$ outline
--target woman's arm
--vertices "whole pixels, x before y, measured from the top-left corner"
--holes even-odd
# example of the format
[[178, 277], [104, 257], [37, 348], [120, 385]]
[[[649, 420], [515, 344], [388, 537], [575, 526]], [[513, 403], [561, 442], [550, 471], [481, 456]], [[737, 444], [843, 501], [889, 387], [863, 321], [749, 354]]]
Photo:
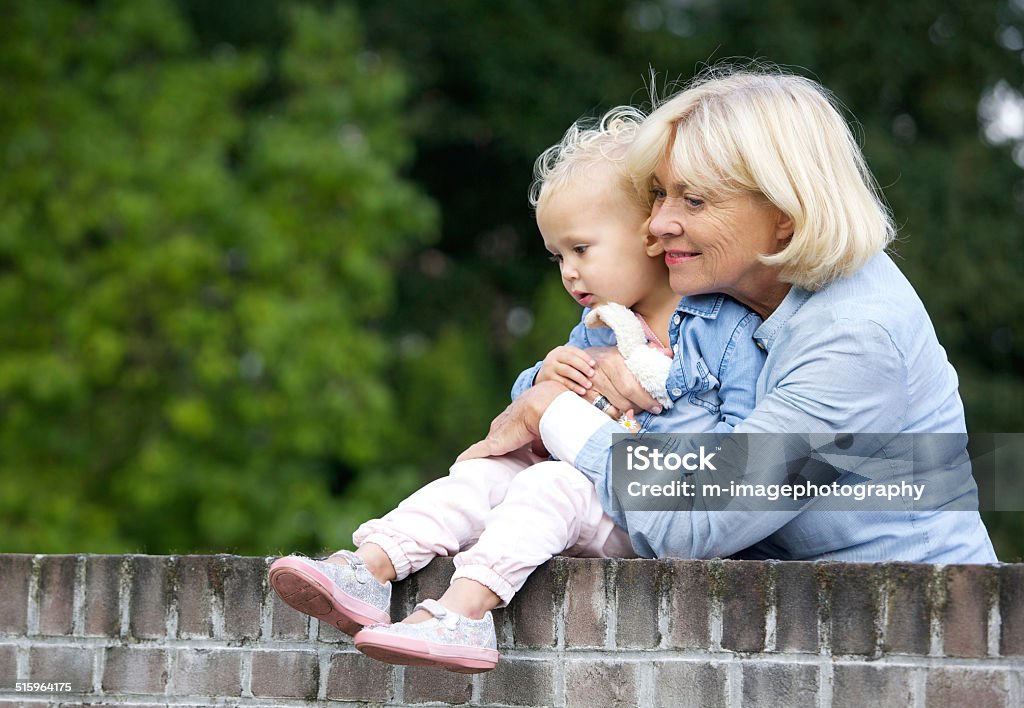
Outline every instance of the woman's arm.
[[[883, 327], [872, 322], [842, 321], [801, 341], [791, 339], [780, 358], [769, 357], [768, 388], [750, 416], [734, 428], [736, 433], [791, 433], [900, 432], [906, 408], [906, 369], [902, 357]], [[558, 397], [538, 426], [546, 446], [554, 456], [580, 469], [594, 483], [606, 511], [629, 529], [635, 549], [643, 555], [695, 558], [726, 557], [763, 539], [791, 520], [801, 510], [745, 512], [694, 510], [686, 511], [629, 511], [630, 501], [621, 499], [612, 474], [612, 435], [622, 429], [583, 414], [588, 405], [575, 397]], [[763, 455], [750, 455], [762, 463], [752, 470], [761, 482], [784, 482], [792, 461]], [[874, 450], [859, 451], [869, 463]], [[870, 436], [859, 437], [866, 444], [875, 445]]]
[[[487, 438], [474, 444], [458, 456], [457, 461], [507, 454], [535, 441], [540, 437], [539, 428], [541, 417], [555, 398], [564, 393], [570, 393], [566, 387], [554, 381], [543, 381], [525, 391], [492, 421]], [[583, 405], [607, 421], [605, 416], [588, 404]], [[571, 395], [582, 402], [576, 395]]]

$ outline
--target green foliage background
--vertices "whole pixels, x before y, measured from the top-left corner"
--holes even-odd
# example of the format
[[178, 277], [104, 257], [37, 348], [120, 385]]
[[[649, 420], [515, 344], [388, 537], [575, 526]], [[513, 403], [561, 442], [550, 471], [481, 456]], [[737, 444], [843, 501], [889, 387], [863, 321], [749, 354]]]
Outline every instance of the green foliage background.
[[[1024, 258], [1021, 251], [1024, 175], [1011, 156], [1015, 143], [984, 140], [978, 102], [1002, 81], [1019, 91], [1024, 85], [1024, 4], [1018, 0], [947, 1], [681, 0], [489, 3], [478, 0], [417, 1], [158, 0], [5, 2], [0, 41], [0, 551], [313, 552], [344, 545], [358, 521], [383, 512], [418, 485], [445, 472], [454, 454], [484, 433], [517, 372], [562, 340], [578, 314], [546, 262], [525, 199], [533, 159], [575, 119], [625, 102], [644, 103], [652, 83], [661, 91], [722, 57], [759, 57], [813, 76], [832, 89], [857, 120], [867, 155], [901, 226], [898, 261], [920, 292], [956, 368], [972, 432], [1024, 432]], [[1001, 559], [1024, 554], [1024, 513], [987, 515]]]

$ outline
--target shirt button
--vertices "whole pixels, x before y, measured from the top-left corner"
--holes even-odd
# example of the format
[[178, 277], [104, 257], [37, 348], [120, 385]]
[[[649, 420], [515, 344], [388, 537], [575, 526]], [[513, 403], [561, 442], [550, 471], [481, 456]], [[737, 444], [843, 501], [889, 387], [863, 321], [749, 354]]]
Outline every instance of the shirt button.
[[674, 315], [673, 320], [674, 324], [678, 325], [681, 321], [681, 317], [678, 313]]
[[677, 387], [672, 389], [671, 393], [673, 397], [677, 397], [681, 396], [683, 392], [680, 388]]
[[756, 340], [756, 344], [758, 348], [765, 352], [766, 348], [766, 347], [762, 340]]

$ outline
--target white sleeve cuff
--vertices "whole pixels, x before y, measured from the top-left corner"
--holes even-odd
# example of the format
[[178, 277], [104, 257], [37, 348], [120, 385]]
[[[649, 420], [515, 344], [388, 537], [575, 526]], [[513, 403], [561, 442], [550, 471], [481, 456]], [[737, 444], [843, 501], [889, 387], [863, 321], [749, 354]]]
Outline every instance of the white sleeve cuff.
[[556, 459], [573, 464], [586, 443], [600, 428], [610, 421], [609, 417], [573, 392], [567, 391], [558, 396], [547, 408], [540, 420], [540, 434], [546, 448]]

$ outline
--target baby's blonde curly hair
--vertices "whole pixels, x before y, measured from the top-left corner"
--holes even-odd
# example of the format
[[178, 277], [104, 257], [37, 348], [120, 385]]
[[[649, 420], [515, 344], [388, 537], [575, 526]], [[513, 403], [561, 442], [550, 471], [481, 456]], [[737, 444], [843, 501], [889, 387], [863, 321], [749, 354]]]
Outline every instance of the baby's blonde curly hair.
[[639, 199], [625, 165], [625, 155], [645, 117], [638, 109], [628, 106], [619, 106], [609, 111], [599, 119], [580, 119], [569, 128], [560, 142], [546, 149], [535, 161], [532, 181], [528, 197], [530, 206], [536, 209], [555, 192], [578, 178], [588, 169], [596, 165], [610, 164], [614, 167], [618, 175], [622, 192], [632, 199]]

